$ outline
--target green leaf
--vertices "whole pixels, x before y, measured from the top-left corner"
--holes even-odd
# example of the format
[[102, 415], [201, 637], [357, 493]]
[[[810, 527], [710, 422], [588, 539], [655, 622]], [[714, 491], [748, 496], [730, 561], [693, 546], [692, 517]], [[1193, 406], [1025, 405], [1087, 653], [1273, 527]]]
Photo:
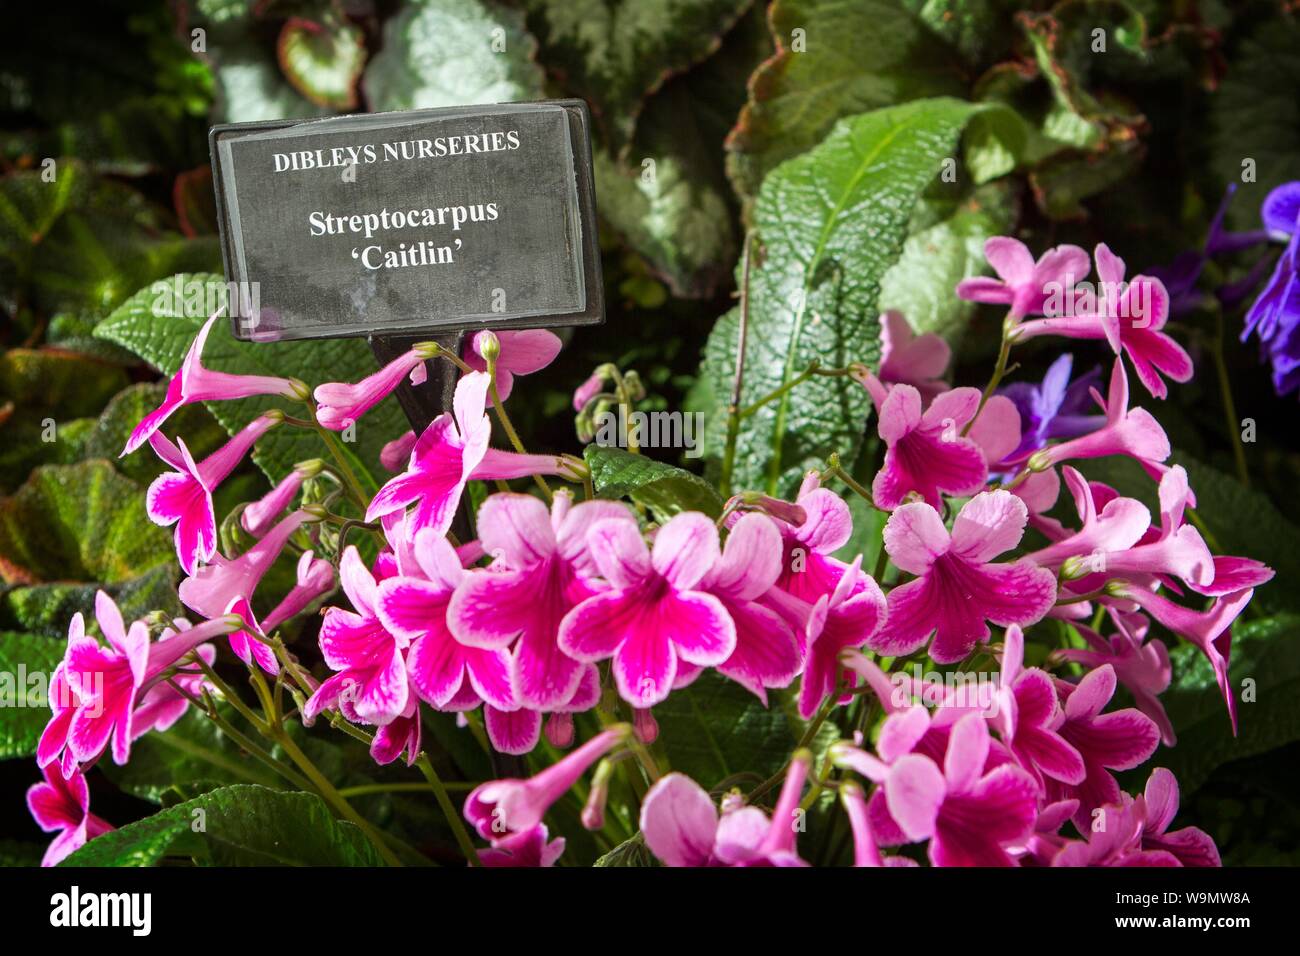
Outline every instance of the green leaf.
[[[660, 729], [659, 742], [673, 770], [683, 772], [708, 789], [738, 773], [757, 774], [762, 779], [778, 771], [786, 762], [805, 732], [806, 725], [792, 710], [787, 713], [775, 692], [770, 707], [765, 707], [752, 693], [712, 671], [707, 671], [687, 687], [676, 691], [654, 710]], [[816, 750], [824, 749], [838, 734], [828, 721], [812, 744]]]
[[362, 83], [367, 104], [376, 111], [454, 106], [538, 99], [543, 95], [543, 76], [535, 60], [537, 42], [525, 31], [521, 12], [486, 6], [478, 0], [421, 0], [408, 4], [384, 24], [382, 48], [367, 67]]
[[584, 455], [597, 491], [602, 497], [611, 498], [627, 497], [653, 510], [661, 522], [682, 511], [698, 511], [715, 518], [720, 515], [724, 502], [712, 485], [693, 473], [616, 447], [603, 447], [595, 444], [586, 446]]
[[107, 461], [88, 461], [74, 465], [42, 467], [33, 472], [27, 483], [12, 496], [0, 500], [0, 576], [5, 582], [22, 584], [68, 580], [122, 582], [156, 566], [172, 562], [170, 534], [152, 523], [145, 514], [143, 495], [138, 485], [117, 473]]
[[22, 414], [40, 418], [52, 415], [60, 419], [73, 418], [96, 414], [110, 398], [128, 384], [126, 372], [121, 366], [72, 352], [48, 347], [38, 349], [16, 348], [0, 354], [0, 403], [9, 398], [22, 406]]
[[37, 844], [4, 839], [0, 843], [0, 867], [35, 867], [39, 865], [45, 851], [44, 847]]
[[278, 43], [278, 57], [282, 71], [297, 91], [312, 102], [320, 106], [341, 111], [353, 110], [358, 106], [357, 83], [365, 64], [366, 50], [362, 31], [349, 23], [327, 16], [322, 23], [291, 16], [282, 27]]
[[[174, 374], [207, 315], [205, 302], [216, 307], [225, 304], [226, 283], [216, 275], [179, 275], [162, 284], [141, 289], [96, 328], [96, 335], [126, 348], [168, 376]], [[234, 373], [298, 377], [313, 385], [326, 381], [356, 381], [374, 372], [377, 363], [362, 340], [342, 339], [249, 344], [234, 339], [226, 322], [218, 322], [207, 340], [204, 366]], [[377, 461], [382, 445], [410, 428], [393, 398], [388, 398], [356, 423], [356, 443], [345, 447], [355, 452], [374, 491], [378, 487], [377, 476], [385, 475]], [[278, 481], [298, 462], [323, 455], [320, 437], [308, 430], [282, 426], [271, 430], [257, 445], [253, 458], [272, 481]], [[269, 396], [207, 404], [210, 411], [231, 435], [270, 407], [283, 407], [283, 401]], [[199, 300], [200, 306], [187, 305], [187, 299]]]
[[64, 644], [58, 640], [21, 633], [0, 631], [0, 759], [32, 756], [43, 729], [51, 718], [47, 696], [51, 674], [63, 656]]
[[[964, 94], [965, 87], [955, 53], [908, 9], [912, 4], [903, 0], [775, 0], [768, 14], [779, 53], [759, 67], [750, 82], [750, 97], [727, 142], [729, 175], [738, 193], [747, 198], [756, 196], [765, 177], [779, 164], [814, 147], [844, 117], [925, 97]], [[863, 49], [863, 37], [871, 37], [870, 50]], [[796, 51], [795, 42], [803, 43], [802, 53]]]
[[88, 622], [92, 620], [96, 592], [102, 589], [115, 600], [125, 619], [132, 620], [143, 617], [151, 611], [161, 610], [171, 617], [181, 615], [183, 610], [175, 593], [180, 571], [174, 563], [167, 562], [134, 578], [116, 584], [106, 583], [74, 584], [62, 583], [22, 586], [6, 589], [0, 596], [0, 627], [16, 629], [60, 639], [66, 635], [69, 620], [78, 611], [86, 616]]
[[[1179, 739], [1175, 748], [1162, 748], [1152, 759], [1152, 765], [1168, 767], [1175, 773], [1185, 794], [1194, 791], [1220, 764], [1262, 753], [1300, 738], [1300, 709], [1294, 704], [1300, 692], [1300, 615], [1289, 613], [1262, 620], [1250, 620], [1234, 625], [1230, 661], [1230, 689], [1238, 698], [1240, 735], [1233, 738], [1225, 704], [1208, 661], [1198, 650], [1184, 643], [1170, 653], [1175, 673], [1172, 685], [1161, 697]], [[1243, 682], [1253, 681], [1254, 701], [1243, 700]]]
[[956, 350], [975, 311], [975, 304], [958, 299], [954, 292], [958, 281], [988, 272], [982, 246], [988, 237], [1009, 232], [1012, 222], [1012, 202], [1008, 185], [992, 184], [973, 191], [969, 196], [927, 195], [918, 205], [902, 255], [883, 277], [878, 301], [880, 309], [897, 309], [905, 315], [918, 334], [932, 332], [942, 335]]
[[[841, 367], [853, 362], [875, 363], [879, 351], [877, 310], [882, 279], [900, 258], [912, 213], [921, 194], [955, 150], [959, 134], [969, 118], [986, 107], [942, 97], [879, 110], [841, 121], [820, 146], [782, 165], [765, 179], [755, 207], [755, 224], [764, 249], [762, 264], [752, 268], [747, 342], [741, 406], [751, 406], [793, 380], [815, 360], [824, 368]], [[765, 490], [772, 494], [791, 493], [808, 469], [821, 466], [832, 451], [851, 463], [861, 442], [869, 406], [864, 389], [849, 379], [815, 376], [761, 407], [742, 423], [732, 487]], [[719, 320], [706, 347], [705, 370], [716, 396], [731, 393], [738, 331], [738, 309]], [[710, 456], [719, 456], [726, 422], [716, 413], [709, 427]]]
[[660, 865], [646, 846], [643, 838], [639, 833], [621, 843], [597, 859], [592, 865], [596, 867], [652, 867]]
[[309, 118], [330, 115], [331, 111], [302, 97], [284, 77], [271, 53], [262, 49], [252, 38], [237, 32], [238, 22], [213, 36], [210, 46], [215, 80], [213, 122], [235, 123], [287, 119]]
[[169, 851], [183, 852], [206, 865], [379, 866], [384, 862], [358, 828], [333, 817], [324, 801], [313, 794], [276, 791], [253, 785], [235, 785], [215, 790], [93, 839], [59, 865], [66, 866], [149, 866], [158, 863]]
[[588, 100], [607, 130], [610, 145], [619, 151], [632, 137], [644, 97], [658, 89], [667, 78], [703, 59], [717, 48], [720, 38], [749, 7], [751, 0], [526, 0], [529, 26], [542, 42], [544, 62], [558, 74], [565, 89]]

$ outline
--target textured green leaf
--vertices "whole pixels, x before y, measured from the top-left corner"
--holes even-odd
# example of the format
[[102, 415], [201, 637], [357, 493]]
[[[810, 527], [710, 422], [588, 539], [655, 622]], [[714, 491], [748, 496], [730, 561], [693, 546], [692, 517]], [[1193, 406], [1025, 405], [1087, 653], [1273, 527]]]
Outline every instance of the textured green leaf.
[[657, 862], [646, 846], [642, 837], [640, 833], [615, 847], [607, 853], [598, 858], [592, 865], [596, 867], [649, 867], [658, 866]]
[[526, 0], [529, 26], [542, 43], [544, 63], [558, 75], [565, 89], [588, 100], [609, 134], [609, 143], [618, 151], [631, 139], [644, 97], [658, 89], [667, 78], [703, 59], [717, 48], [721, 37], [748, 8], [752, 0]]
[[[47, 698], [50, 676], [63, 655], [64, 644], [58, 640], [28, 634], [0, 631], [0, 760], [33, 755], [42, 730], [51, 718]], [[26, 678], [19, 682], [20, 674]]]
[[[1240, 734], [1233, 738], [1226, 707], [1209, 663], [1199, 651], [1185, 644], [1171, 651], [1175, 679], [1162, 698], [1179, 740], [1174, 748], [1162, 748], [1152, 759], [1154, 765], [1165, 766], [1175, 772], [1185, 793], [1194, 791], [1220, 764], [1271, 750], [1300, 738], [1300, 710], [1295, 703], [1300, 691], [1300, 615], [1290, 613], [1262, 620], [1250, 620], [1234, 625], [1230, 663], [1230, 688], [1238, 698]], [[1243, 700], [1243, 682], [1253, 681], [1254, 702]]]
[[[877, 310], [882, 279], [900, 257], [913, 210], [922, 192], [939, 171], [941, 161], [952, 156], [965, 121], [985, 107], [941, 97], [879, 110], [842, 121], [817, 148], [782, 165], [765, 179], [753, 216], [763, 247], [762, 265], [752, 268], [747, 344], [741, 406], [749, 406], [792, 380], [815, 360], [825, 367], [842, 367], [851, 362], [875, 363], [879, 352]], [[732, 483], [736, 489], [764, 489], [771, 493], [791, 493], [809, 468], [822, 466], [828, 453], [837, 452], [852, 462], [861, 441], [869, 406], [864, 390], [847, 378], [812, 377], [743, 421]], [[716, 396], [729, 395], [734, 373], [739, 310], [733, 310], [716, 325], [705, 351], [705, 370]], [[714, 414], [709, 431], [709, 455], [719, 456], [726, 425], [721, 414]]]
[[721, 512], [724, 503], [712, 485], [693, 473], [619, 448], [594, 445], [586, 446], [584, 456], [592, 472], [592, 478], [599, 495], [608, 498], [627, 497], [653, 510], [662, 522], [683, 511], [699, 511], [716, 518]]
[[725, 36], [721, 48], [701, 64], [667, 82], [645, 105], [634, 139], [622, 160], [600, 151], [594, 155], [599, 212], [648, 263], [656, 275], [678, 296], [708, 299], [727, 278], [737, 252], [733, 205], [724, 168], [723, 143], [737, 112], [745, 101], [747, 76], [772, 50], [762, 11], [756, 6]]
[[127, 374], [120, 366], [72, 352], [48, 347], [39, 349], [13, 348], [0, 355], [0, 404], [7, 398], [23, 405], [22, 413], [40, 416], [53, 415], [60, 419], [80, 417], [97, 413], [110, 398], [128, 384]]
[[187, 852], [198, 862], [209, 865], [380, 866], [384, 863], [359, 829], [332, 817], [325, 802], [313, 794], [280, 792], [253, 785], [236, 785], [212, 791], [96, 838], [67, 858], [62, 866], [152, 866], [171, 850]]
[[331, 111], [302, 97], [284, 77], [270, 51], [264, 50], [249, 37], [241, 34], [238, 24], [221, 31], [220, 36], [214, 36], [209, 48], [214, 67], [215, 88], [214, 121], [231, 123], [286, 119], [309, 118], [330, 115]]
[[384, 25], [383, 47], [367, 67], [362, 85], [369, 108], [378, 111], [455, 106], [536, 99], [543, 95], [543, 76], [535, 61], [536, 41], [525, 31], [521, 12], [488, 6], [476, 0], [419, 0], [406, 5]]
[[[750, 98], [728, 140], [728, 172], [738, 193], [748, 198], [755, 197], [764, 178], [780, 163], [813, 147], [844, 117], [925, 97], [962, 94], [965, 90], [955, 53], [908, 9], [911, 4], [902, 0], [775, 0], [769, 11], [772, 35], [778, 46], [778, 54], [763, 64], [750, 81]], [[795, 52], [796, 37], [803, 41], [803, 52]], [[864, 37], [871, 37], [869, 48], [863, 47]]]
[[100, 460], [65, 466], [45, 466], [34, 471], [27, 483], [13, 495], [0, 501], [0, 576], [5, 582], [24, 584], [67, 580], [121, 582], [172, 560], [170, 535], [147, 519], [141, 488], [116, 472], [108, 462]]
[[[660, 744], [673, 770], [685, 773], [707, 789], [738, 773], [757, 774], [762, 779], [776, 772], [786, 763], [807, 727], [792, 711], [787, 713], [775, 693], [769, 707], [765, 707], [752, 693], [712, 671], [707, 671], [689, 686], [676, 691], [653, 711], [660, 727]], [[837, 735], [828, 721], [814, 742], [815, 749], [825, 748]]]
[[[362, 340], [344, 339], [266, 343], [247, 343], [234, 340], [227, 323], [218, 322], [209, 337], [203, 359], [206, 366], [227, 372], [298, 377], [314, 386], [324, 381], [356, 381], [374, 372], [377, 363]], [[207, 315], [187, 315], [182, 295], [159, 296], [157, 289], [148, 286], [135, 294], [97, 327], [96, 335], [129, 349], [168, 376], [176, 371]], [[273, 481], [281, 479], [297, 462], [321, 456], [324, 449], [318, 436], [306, 430], [281, 426], [270, 431], [258, 444], [253, 459]], [[378, 453], [383, 444], [410, 428], [393, 398], [388, 398], [356, 423], [356, 442], [351, 447], [365, 467], [375, 488], [375, 476], [385, 476], [378, 463]], [[284, 399], [258, 397], [234, 401], [208, 403], [209, 410], [229, 433], [233, 433], [270, 407], [284, 407]], [[222, 305], [225, 301], [225, 282], [217, 276], [201, 274], [175, 277], [167, 281], [172, 290], [178, 280], [188, 295], [192, 283], [203, 284], [211, 291], [207, 301]]]
[[357, 83], [365, 64], [366, 50], [362, 31], [351, 24], [328, 17], [321, 23], [292, 16], [282, 27], [278, 43], [278, 57], [283, 73], [298, 92], [315, 104], [332, 109], [347, 111], [358, 106]]
[[114, 598], [126, 620], [138, 619], [155, 610], [164, 611], [170, 617], [181, 615], [183, 611], [176, 593], [180, 573], [178, 565], [168, 562], [157, 566], [139, 576], [116, 584], [106, 583], [74, 584], [60, 583], [13, 587], [0, 592], [0, 627], [16, 629], [60, 639], [66, 635], [69, 621], [75, 613], [80, 612], [92, 622], [96, 591], [101, 589]]
[[956, 349], [975, 311], [975, 304], [958, 299], [954, 291], [958, 281], [988, 272], [982, 248], [987, 237], [1008, 232], [1013, 219], [1009, 188], [1002, 184], [993, 184], [974, 191], [969, 197], [938, 195], [924, 197], [914, 216], [902, 255], [883, 277], [878, 302], [880, 310], [897, 309], [903, 313], [918, 333], [934, 332], [943, 336]]

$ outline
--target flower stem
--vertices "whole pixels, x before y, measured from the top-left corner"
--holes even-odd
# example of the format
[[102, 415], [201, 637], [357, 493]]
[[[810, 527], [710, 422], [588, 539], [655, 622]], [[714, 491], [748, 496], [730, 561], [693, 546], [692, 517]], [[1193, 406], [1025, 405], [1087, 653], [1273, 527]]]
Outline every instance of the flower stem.
[[1011, 333], [1014, 327], [1013, 319], [1009, 315], [1003, 320], [1001, 344], [994, 371], [981, 396], [980, 401], [975, 413], [964, 427], [961, 433], [963, 437], [967, 435], [978, 419], [988, 401], [1006, 373], [1013, 340]]
[[[489, 377], [489, 389], [496, 415], [511, 444], [518, 454], [527, 454], [525, 447], [505, 410], [504, 405], [499, 396], [496, 378], [496, 363], [494, 359], [487, 362]], [[549, 502], [553, 500], [553, 495], [548, 483], [541, 475], [534, 474], [532, 477]]]
[[1216, 310], [1216, 336], [1210, 350], [1215, 363], [1223, 403], [1227, 429], [1232, 446], [1239, 480], [1248, 488], [1251, 486], [1241, 434], [1241, 428], [1230, 383], [1228, 370], [1224, 354], [1224, 326], [1222, 308]]
[[451, 828], [461, 850], [470, 866], [475, 867], [480, 865], [479, 858], [463, 822], [459, 814], [449, 798], [446, 787], [437, 774], [426, 754], [421, 753], [415, 764], [424, 775]]
[[737, 347], [734, 364], [735, 368], [730, 399], [727, 410], [728, 415], [723, 459], [720, 475], [720, 489], [724, 498], [729, 497], [739, 433], [740, 417], [740, 402], [743, 384], [745, 356], [747, 344], [750, 280], [753, 231], [746, 233], [743, 254], [742, 282], [740, 293]]

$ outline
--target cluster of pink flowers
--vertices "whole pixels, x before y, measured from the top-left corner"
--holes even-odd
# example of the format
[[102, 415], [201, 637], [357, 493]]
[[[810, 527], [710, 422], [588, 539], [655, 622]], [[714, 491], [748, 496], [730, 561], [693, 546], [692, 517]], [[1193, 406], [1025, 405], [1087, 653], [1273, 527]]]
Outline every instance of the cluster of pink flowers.
[[[319, 649], [333, 676], [312, 686], [301, 715], [309, 723], [326, 709], [374, 730], [371, 754], [382, 764], [421, 755], [421, 708], [462, 713], [479, 708], [491, 746], [510, 755], [575, 743], [575, 715], [601, 706], [603, 685], [622, 698], [630, 724], [609, 727], [533, 779], [483, 783], [466, 800], [465, 817], [491, 846], [479, 854], [484, 865], [550, 865], [564, 850], [542, 822], [548, 808], [597, 762], [642, 756], [651, 786], [641, 805], [642, 840], [667, 865], [802, 865], [795, 842], [804, 788], [819, 759], [813, 787], [835, 786], [852, 829], [856, 865], [911, 865], [881, 848], [924, 843], [933, 865], [1217, 864], [1214, 842], [1195, 828], [1168, 832], [1179, 798], [1171, 773], [1155, 769], [1143, 795], [1123, 794], [1112, 772], [1135, 768], [1175, 737], [1158, 695], [1171, 683], [1166, 645], [1147, 635], [1153, 620], [1196, 647], [1212, 664], [1235, 732], [1237, 714], [1227, 675], [1232, 623], [1272, 571], [1247, 557], [1213, 555], [1187, 514], [1195, 497], [1156, 418], [1130, 403], [1126, 359], [1153, 397], [1192, 375], [1191, 360], [1164, 331], [1169, 299], [1159, 280], [1136, 276], [1123, 292], [1067, 317], [1042, 315], [1054, 283], [1071, 299], [1090, 268], [1085, 250], [1061, 245], [1036, 261], [1019, 241], [999, 237], [985, 247], [998, 279], [968, 279], [957, 288], [961, 297], [1008, 305], [1004, 348], [1047, 334], [1105, 342], [1115, 354], [1105, 399], [1093, 388], [1097, 415], [1066, 414], [1067, 376], [1034, 392], [1031, 413], [1022, 393], [947, 386], [948, 347], [935, 335], [916, 336], [900, 314], [884, 315], [880, 365], [851, 369], [871, 397], [884, 456], [868, 498], [887, 518], [876, 576], [837, 556], [853, 534], [849, 504], [827, 484], [836, 470], [809, 473], [792, 501], [746, 492], [729, 501], [720, 519], [685, 511], [654, 527], [621, 501], [497, 492], [479, 506], [473, 542], [448, 535], [470, 479], [586, 478], [580, 459], [491, 449], [490, 401], [506, 401], [513, 377], [547, 365], [560, 345], [548, 332], [479, 333], [465, 352], [453, 407], [421, 432], [394, 439], [383, 456], [394, 475], [365, 506], [364, 520], [382, 529], [382, 546], [370, 563], [350, 544], [335, 559], [347, 605], [325, 609]], [[149, 488], [149, 517], [174, 528], [184, 604], [205, 622], [176, 622], [153, 644], [145, 621], [126, 627], [106, 596], [97, 611], [105, 649], [74, 618], [53, 717], [39, 751], [47, 782], [32, 789], [33, 814], [61, 833], [50, 853], [56, 859], [108, 825], [89, 813], [82, 771], [108, 749], [123, 763], [133, 738], [174, 721], [188, 703], [177, 682], [202, 680], [177, 664], [223, 634], [242, 662], [274, 675], [281, 666], [268, 635], [335, 587], [335, 565], [303, 549], [296, 586], [262, 622], [250, 607], [260, 580], [293, 538], [307, 534], [319, 549], [322, 508], [292, 504], [325, 463], [304, 461], [239, 518], [254, 543], [238, 558], [219, 554], [212, 492], [283, 414], [266, 412], [201, 463], [160, 431], [169, 413], [187, 401], [265, 394], [307, 400], [302, 382], [208, 372], [199, 361], [209, 321], [168, 390], [166, 404], [139, 424], [126, 450], [148, 443], [170, 468]], [[771, 815], [733, 791], [717, 802], [700, 783], [675, 772], [659, 778], [646, 749], [658, 732], [652, 709], [711, 667], [767, 704], [769, 692], [797, 686], [798, 714], [819, 722], [866, 691], [885, 712], [872, 748], [860, 734], [820, 755], [796, 751]], [[418, 346], [362, 382], [317, 387], [315, 420], [326, 429], [346, 429], [407, 378], [419, 382], [436, 349]], [[934, 692], [903, 674], [900, 658], [955, 664], [1000, 660], [998, 683], [986, 700]], [[1080, 473], [1073, 465], [1109, 455], [1134, 458], [1156, 481], [1160, 515]], [[1041, 669], [1024, 667], [1024, 630], [1049, 617], [1069, 622], [1087, 645], [1054, 651]], [[1123, 286], [1124, 263], [1099, 245], [1096, 270], [1107, 285]], [[1063, 482], [1073, 500], [1078, 524], [1050, 518]], [[601, 826], [605, 788], [593, 784], [584, 823]], [[1119, 684], [1131, 693], [1137, 708], [1107, 710]], [[1021, 545], [1028, 526], [1048, 541], [1035, 551]]]

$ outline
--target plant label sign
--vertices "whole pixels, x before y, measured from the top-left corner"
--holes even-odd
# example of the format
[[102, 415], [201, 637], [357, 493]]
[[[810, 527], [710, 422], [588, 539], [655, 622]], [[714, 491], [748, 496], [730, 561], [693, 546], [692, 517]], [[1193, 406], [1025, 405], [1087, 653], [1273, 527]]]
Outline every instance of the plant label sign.
[[426, 338], [474, 329], [593, 324], [603, 322], [603, 294], [597, 241], [588, 111], [580, 99], [368, 114], [323, 119], [223, 125], [211, 129], [210, 143], [226, 277], [241, 292], [232, 319], [235, 337], [254, 341], [362, 336], [378, 339], [424, 334]]

